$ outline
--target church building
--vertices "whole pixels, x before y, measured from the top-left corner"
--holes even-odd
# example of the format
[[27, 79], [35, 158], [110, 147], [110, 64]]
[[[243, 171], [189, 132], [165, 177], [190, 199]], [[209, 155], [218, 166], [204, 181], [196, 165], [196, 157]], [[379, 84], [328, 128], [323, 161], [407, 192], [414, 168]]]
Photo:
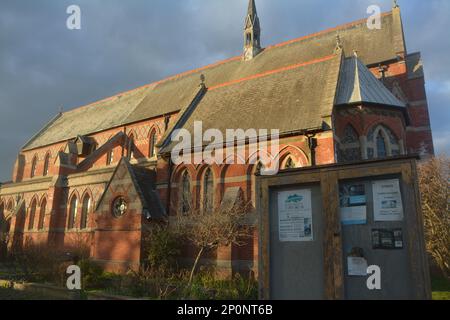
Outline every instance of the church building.
[[[10, 237], [10, 243], [0, 251], [19, 249], [29, 243], [49, 244], [70, 251], [82, 242], [89, 246], [91, 259], [113, 272], [139, 268], [143, 255], [142, 237], [149, 224], [186, 212], [191, 206], [203, 210], [215, 210], [226, 200], [242, 200], [255, 206], [255, 175], [261, 171], [260, 152], [248, 154], [241, 164], [216, 163], [212, 164], [174, 164], [171, 158], [173, 147], [171, 137], [174, 130], [183, 129], [194, 133], [194, 122], [202, 122], [203, 131], [214, 128], [225, 134], [227, 129], [278, 129], [280, 134], [278, 155], [270, 155], [278, 160], [281, 169], [354, 162], [412, 154], [430, 155], [434, 154], [421, 54], [407, 50], [400, 9], [395, 1], [391, 11], [381, 14], [381, 29], [370, 29], [364, 19], [264, 48], [261, 24], [254, 0], [250, 0], [243, 30], [243, 50], [242, 55], [189, 71], [56, 115], [21, 148], [12, 171], [12, 180], [0, 186], [0, 231]], [[224, 247], [209, 255], [208, 261], [225, 270], [258, 272], [258, 231], [256, 227], [248, 244], [242, 247]]]

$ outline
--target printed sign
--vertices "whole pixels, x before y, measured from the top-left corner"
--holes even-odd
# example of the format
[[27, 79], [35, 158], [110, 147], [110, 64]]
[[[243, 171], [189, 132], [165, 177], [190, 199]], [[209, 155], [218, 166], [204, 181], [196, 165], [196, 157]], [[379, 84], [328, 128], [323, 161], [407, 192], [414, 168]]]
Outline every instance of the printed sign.
[[311, 189], [306, 189], [304, 190], [299, 190], [283, 192], [278, 192], [278, 205], [279, 227], [279, 240], [282, 242], [290, 242], [313, 241], [313, 226], [311, 200]]
[[403, 212], [402, 199], [400, 189], [400, 184], [398, 179], [389, 180], [377, 181], [373, 182], [374, 217], [374, 221], [403, 221]]
[[402, 229], [372, 229], [372, 245], [373, 249], [381, 249], [388, 250], [403, 249], [404, 246], [403, 241], [403, 233]]
[[367, 275], [367, 271], [368, 265], [367, 260], [363, 257], [347, 257], [348, 275], [351, 276], [365, 276]]
[[341, 221], [343, 225], [358, 225], [367, 223], [367, 212], [365, 186], [364, 184], [342, 184], [339, 191], [340, 193], [340, 209]]

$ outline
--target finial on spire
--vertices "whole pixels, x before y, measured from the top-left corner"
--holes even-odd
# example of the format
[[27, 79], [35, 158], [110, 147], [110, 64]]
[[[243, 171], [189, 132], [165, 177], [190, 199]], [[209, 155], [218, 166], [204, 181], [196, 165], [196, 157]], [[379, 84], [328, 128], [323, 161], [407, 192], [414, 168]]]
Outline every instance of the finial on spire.
[[393, 0], [393, 8], [399, 8], [398, 1], [397, 0]]

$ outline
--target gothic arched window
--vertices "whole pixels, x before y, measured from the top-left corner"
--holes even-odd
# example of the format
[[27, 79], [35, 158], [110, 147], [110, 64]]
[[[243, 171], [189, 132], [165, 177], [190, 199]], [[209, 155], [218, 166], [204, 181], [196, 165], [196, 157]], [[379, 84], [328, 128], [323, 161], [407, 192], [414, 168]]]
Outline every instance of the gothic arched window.
[[31, 204], [29, 217], [28, 230], [33, 230], [34, 228], [34, 222], [36, 213], [37, 205], [37, 204], [36, 200], [33, 200], [32, 204]]
[[338, 156], [339, 162], [349, 162], [358, 161], [362, 159], [361, 147], [359, 139], [359, 135], [352, 125], [349, 124], [345, 127], [344, 132], [342, 137], [340, 137], [340, 141], [338, 151]]
[[70, 230], [75, 228], [75, 223], [77, 214], [78, 204], [78, 200], [76, 196], [73, 196], [73, 197], [70, 203], [69, 212], [68, 226], [66, 227]]
[[381, 131], [379, 131], [379, 132], [376, 139], [377, 155], [378, 158], [384, 158], [388, 156], [387, 151], [386, 142], [384, 137]]
[[88, 216], [90, 212], [91, 204], [91, 199], [89, 195], [87, 193], [83, 199], [82, 205], [81, 220], [80, 225], [80, 229], [86, 229], [88, 225]]
[[31, 178], [34, 178], [36, 174], [37, 160], [37, 156], [34, 156], [32, 161], [31, 170]]
[[212, 170], [208, 168], [204, 176], [203, 189], [203, 208], [206, 212], [210, 212], [213, 210], [214, 192], [214, 183]]
[[50, 154], [47, 154], [44, 161], [44, 165], [43, 176], [47, 176], [49, 172], [49, 166], [50, 158]]
[[156, 132], [154, 129], [150, 135], [149, 146], [149, 157], [152, 158], [156, 156], [156, 151], [157, 137]]
[[383, 158], [400, 155], [404, 153], [403, 147], [398, 139], [391, 129], [383, 125], [379, 125], [373, 127], [368, 133], [367, 139], [368, 143], [367, 150], [367, 154], [369, 159], [379, 158]]
[[38, 224], [38, 230], [43, 230], [44, 228], [45, 217], [46, 211], [47, 201], [48, 200], [44, 199], [41, 204], [40, 209]]
[[187, 214], [190, 212], [191, 208], [191, 202], [192, 202], [190, 178], [188, 173], [186, 170], [183, 174], [182, 179], [181, 200], [181, 213], [183, 214]]

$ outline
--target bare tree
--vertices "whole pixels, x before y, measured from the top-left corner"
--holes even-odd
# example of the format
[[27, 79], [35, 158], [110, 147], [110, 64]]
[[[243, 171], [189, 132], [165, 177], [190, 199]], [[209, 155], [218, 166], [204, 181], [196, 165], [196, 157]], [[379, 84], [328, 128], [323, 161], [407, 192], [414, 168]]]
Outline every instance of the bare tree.
[[232, 245], [241, 246], [245, 246], [250, 235], [250, 227], [246, 220], [248, 210], [246, 205], [237, 205], [226, 209], [222, 208], [207, 212], [203, 210], [191, 210], [189, 214], [179, 215], [176, 220], [175, 227], [179, 236], [185, 239], [197, 247], [198, 251], [193, 265], [190, 274], [188, 286], [190, 286], [200, 260], [205, 252], [217, 249], [222, 246], [228, 246]]
[[450, 278], [450, 218], [449, 207], [450, 158], [446, 156], [433, 158], [419, 165], [419, 180], [423, 210], [425, 229], [427, 250], [436, 264], [447, 278]]

